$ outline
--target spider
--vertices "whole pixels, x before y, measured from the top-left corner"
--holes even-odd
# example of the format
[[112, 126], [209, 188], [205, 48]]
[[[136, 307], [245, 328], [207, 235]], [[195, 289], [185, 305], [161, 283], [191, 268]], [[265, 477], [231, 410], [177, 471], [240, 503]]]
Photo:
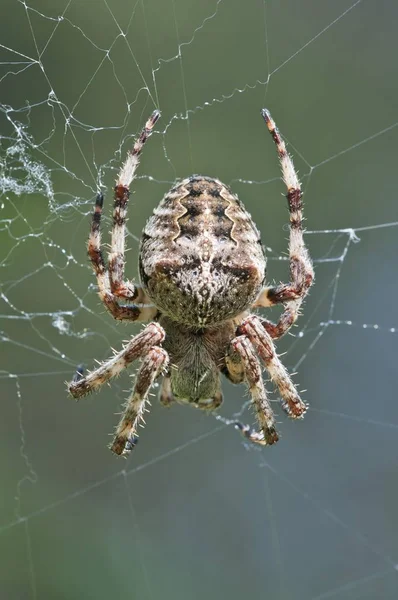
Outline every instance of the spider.
[[[97, 279], [100, 300], [116, 320], [150, 322], [124, 346], [122, 350], [85, 377], [80, 371], [68, 386], [75, 399], [97, 390], [137, 359], [142, 360], [134, 386], [110, 447], [115, 454], [127, 456], [137, 441], [137, 428], [143, 418], [151, 386], [161, 375], [160, 402], [167, 407], [174, 401], [191, 404], [206, 411], [216, 410], [222, 403], [220, 372], [235, 384], [244, 383], [248, 386], [260, 431], [235, 423], [247, 439], [262, 445], [273, 445], [278, 439], [274, 417], [262, 379], [262, 364], [279, 390], [284, 411], [293, 419], [302, 418], [307, 409], [275, 351], [274, 342], [288, 331], [297, 319], [300, 306], [313, 281], [314, 275], [311, 261], [303, 239], [302, 218], [302, 190], [291, 159], [270, 113], [263, 108], [262, 116], [275, 143], [285, 184], [290, 215], [290, 282], [270, 287], [265, 286], [266, 260], [258, 229], [240, 201], [229, 188], [217, 179], [195, 175], [178, 183], [166, 194], [146, 224], [141, 238], [139, 256], [140, 287], [124, 278], [126, 214], [130, 191], [143, 147], [160, 116], [159, 110], [153, 112], [121, 168], [114, 190], [113, 226], [107, 267], [101, 248], [100, 225], [104, 195], [97, 194], [88, 243], [88, 254]], [[284, 310], [276, 324], [252, 312], [254, 308], [271, 306], [282, 303]]]

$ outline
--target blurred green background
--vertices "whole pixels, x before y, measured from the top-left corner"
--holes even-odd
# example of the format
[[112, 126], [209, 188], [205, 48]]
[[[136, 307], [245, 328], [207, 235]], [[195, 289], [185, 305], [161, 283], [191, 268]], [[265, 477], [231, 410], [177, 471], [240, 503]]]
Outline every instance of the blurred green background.
[[[398, 591], [397, 457], [398, 443], [396, 296], [398, 243], [396, 184], [398, 135], [396, 5], [392, 2], [222, 0], [32, 1], [3, 0], [0, 12], [0, 208], [1, 309], [0, 422], [0, 599], [137, 599], [269, 598], [302, 600], [396, 598]], [[108, 242], [111, 189], [120, 164], [134, 136], [156, 105], [163, 116], [144, 152], [130, 207], [127, 270], [129, 277], [136, 275], [137, 241], [145, 220], [175, 179], [195, 172], [219, 177], [239, 194], [260, 228], [269, 255], [269, 279], [287, 279], [287, 213], [275, 150], [259, 114], [263, 105], [270, 109], [289, 145], [305, 191], [306, 239], [315, 262], [317, 279], [294, 334], [277, 345], [311, 408], [303, 423], [287, 422], [273, 394], [282, 439], [277, 446], [259, 451], [247, 447], [232, 427], [180, 405], [166, 411], [154, 400], [137, 448], [127, 462], [115, 458], [105, 447], [131, 383], [127, 374], [77, 405], [67, 397], [65, 385], [79, 363], [90, 368], [140, 328], [114, 322], [99, 304], [85, 249], [90, 213], [97, 188], [107, 189], [104, 234]], [[224, 384], [225, 402], [219, 414], [230, 419], [248, 398], [244, 388]], [[254, 421], [249, 410], [243, 420]]]

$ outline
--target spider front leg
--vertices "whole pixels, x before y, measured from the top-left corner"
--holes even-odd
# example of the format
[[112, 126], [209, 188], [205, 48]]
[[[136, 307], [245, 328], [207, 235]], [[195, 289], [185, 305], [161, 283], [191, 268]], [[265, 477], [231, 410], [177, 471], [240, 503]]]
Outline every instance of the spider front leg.
[[125, 262], [124, 258], [125, 250], [125, 232], [127, 208], [130, 192], [130, 186], [135, 177], [135, 173], [139, 163], [139, 158], [145, 143], [150, 136], [156, 123], [160, 116], [160, 111], [154, 111], [140, 134], [122, 167], [119, 174], [114, 191], [114, 199], [113, 224], [111, 242], [111, 250], [108, 257], [110, 287], [113, 294], [118, 297], [127, 300], [135, 300], [137, 296], [137, 292], [133, 283], [124, 280], [124, 272]]
[[261, 319], [255, 315], [249, 315], [238, 328], [238, 332], [248, 338], [262, 360], [271, 378], [278, 388], [282, 401], [282, 406], [285, 412], [292, 418], [299, 418], [303, 417], [307, 409], [307, 405], [302, 401], [286, 369], [278, 358], [271, 336], [264, 327]]
[[132, 395], [128, 400], [126, 406], [123, 416], [117, 428], [113, 443], [110, 447], [115, 454], [120, 455], [127, 456], [135, 445], [138, 436], [137, 431], [140, 420], [144, 422], [143, 415], [145, 411], [145, 406], [150, 389], [156, 379], [167, 367], [169, 360], [167, 352], [160, 347], [153, 346], [143, 360], [137, 375], [136, 381]]
[[292, 160], [287, 152], [285, 144], [269, 112], [264, 108], [262, 115], [276, 145], [282, 171], [283, 179], [287, 187], [287, 197], [290, 216], [290, 235], [289, 246], [290, 268], [290, 283], [264, 289], [253, 306], [266, 307], [281, 303], [285, 304], [285, 309], [276, 325], [268, 321], [264, 321], [264, 326], [272, 338], [279, 338], [293, 325], [297, 318], [300, 306], [314, 279], [314, 273], [312, 263], [307, 249], [304, 243], [302, 222], [303, 216], [302, 191]]
[[165, 337], [165, 333], [162, 327], [157, 323], [150, 323], [124, 347], [124, 349], [85, 377], [74, 378], [68, 385], [69, 392], [74, 398], [79, 398], [99, 389], [101, 386], [112, 378], [118, 376], [121, 372], [124, 369], [135, 360], [147, 354], [154, 347], [162, 343]]
[[239, 367], [243, 369], [245, 379], [248, 385], [254, 407], [261, 432], [255, 432], [251, 428], [240, 423], [235, 424], [250, 441], [263, 445], [271, 445], [278, 441], [278, 435], [276, 431], [274, 417], [272, 409], [268, 401], [262, 377], [261, 367], [257, 358], [254, 352], [253, 346], [245, 335], [240, 335], [232, 340], [229, 354], [227, 357], [227, 367], [231, 374], [233, 379], [233, 374]]
[[[159, 111], [154, 111], [134, 145], [120, 171], [114, 192], [114, 204], [111, 249], [108, 259], [108, 269], [102, 253], [100, 227], [104, 197], [100, 192], [97, 196], [88, 244], [88, 252], [93, 269], [96, 274], [100, 297], [106, 307], [115, 319], [141, 320], [142, 321], [149, 320], [154, 317], [157, 311], [152, 307], [140, 308], [137, 304], [145, 304], [147, 300], [141, 289], [128, 281], [124, 281], [125, 228], [127, 207], [130, 191], [130, 185], [134, 178], [142, 149], [160, 115]], [[137, 305], [120, 305], [120, 299], [130, 302], [135, 300]]]

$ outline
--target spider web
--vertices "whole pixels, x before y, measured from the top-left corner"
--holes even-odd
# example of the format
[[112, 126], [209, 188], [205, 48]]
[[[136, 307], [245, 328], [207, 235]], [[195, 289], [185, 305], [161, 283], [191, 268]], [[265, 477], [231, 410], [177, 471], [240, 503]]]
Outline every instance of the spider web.
[[[396, 598], [398, 592], [396, 502], [398, 411], [396, 401], [397, 320], [394, 301], [397, 294], [398, 216], [396, 207], [395, 158], [398, 135], [395, 72], [397, 10], [391, 2], [337, 1], [332, 3], [256, 0], [243, 5], [239, 0], [99, 2], [5, 0], [0, 28], [0, 97], [1, 352], [0, 392], [3, 410], [1, 437], [2, 497], [0, 527], [2, 598], [213, 598], [270, 597], [295, 600]], [[230, 425], [238, 417], [253, 422], [244, 388], [224, 384], [225, 402], [218, 416], [207, 416], [183, 406], [165, 410], [154, 401], [139, 443], [128, 463], [114, 459], [105, 446], [131, 382], [127, 374], [76, 406], [67, 396], [64, 385], [80, 363], [90, 368], [140, 328], [115, 323], [99, 304], [85, 249], [93, 201], [98, 188], [106, 192], [105, 231], [110, 228], [111, 190], [119, 165], [139, 128], [156, 105], [163, 115], [144, 152], [129, 212], [127, 275], [135, 277], [137, 244], [145, 219], [176, 178], [198, 173], [219, 177], [239, 194], [260, 228], [267, 248], [269, 279], [286, 280], [288, 272], [286, 210], [275, 150], [258, 113], [263, 106], [269, 107], [291, 150], [305, 190], [306, 240], [316, 267], [316, 282], [294, 333], [279, 342], [278, 349], [311, 407], [303, 423], [288, 423], [273, 395], [282, 439], [276, 447], [260, 450], [246, 445]]]

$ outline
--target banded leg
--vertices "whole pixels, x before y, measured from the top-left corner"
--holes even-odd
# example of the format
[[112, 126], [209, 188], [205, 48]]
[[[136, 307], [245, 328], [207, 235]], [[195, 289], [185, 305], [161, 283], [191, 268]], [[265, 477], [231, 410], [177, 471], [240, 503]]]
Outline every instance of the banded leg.
[[307, 405], [302, 401], [286, 369], [277, 356], [273, 342], [271, 337], [262, 325], [261, 319], [255, 315], [251, 315], [238, 327], [238, 332], [248, 338], [263, 362], [272, 380], [278, 388], [282, 401], [282, 406], [285, 412], [292, 418], [299, 418], [303, 417], [307, 409]]
[[98, 390], [101, 386], [112, 378], [118, 376], [122, 370], [135, 360], [147, 354], [151, 348], [162, 343], [165, 337], [165, 333], [162, 327], [156, 323], [150, 323], [125, 346], [123, 350], [110, 359], [86, 377], [80, 378], [75, 378], [69, 383], [68, 388], [71, 395], [76, 398], [84, 396], [91, 392]]
[[301, 303], [313, 282], [314, 274], [312, 263], [307, 249], [304, 243], [302, 222], [303, 216], [302, 191], [292, 160], [288, 153], [284, 142], [269, 112], [263, 108], [262, 115], [276, 145], [281, 167], [283, 179], [287, 187], [287, 197], [290, 216], [290, 233], [289, 246], [290, 268], [290, 282], [281, 284], [275, 287], [265, 288], [253, 306], [266, 307], [281, 303], [285, 304], [285, 310], [276, 325], [268, 321], [265, 326], [271, 337], [276, 338], [284, 334], [296, 321]]
[[160, 116], [159, 111], [154, 111], [148, 120], [121, 168], [114, 191], [114, 199], [113, 222], [111, 241], [111, 250], [108, 257], [110, 289], [113, 294], [118, 297], [127, 300], [135, 300], [137, 296], [136, 288], [132, 282], [124, 280], [125, 258], [124, 260], [125, 248], [126, 218], [127, 208], [130, 192], [130, 186], [135, 177], [135, 173], [139, 163], [139, 158], [145, 143], [150, 136], [155, 125]]
[[[262, 325], [272, 339], [277, 339], [281, 337], [290, 329], [297, 319], [299, 315], [299, 309], [303, 299], [304, 298], [294, 301], [290, 301], [285, 304], [284, 310], [276, 324], [267, 319], [260, 317]], [[263, 306], [256, 303], [252, 307]]]
[[154, 318], [158, 310], [152, 306], [138, 306], [138, 304], [149, 304], [149, 300], [140, 288], [136, 288], [136, 305], [121, 305], [117, 297], [110, 291], [109, 277], [106, 265], [101, 248], [101, 236], [100, 227], [103, 204], [103, 195], [99, 193], [97, 196], [88, 243], [88, 254], [97, 280], [99, 296], [106, 307], [115, 319], [121, 320], [148, 321]]
[[169, 359], [166, 351], [158, 346], [153, 346], [142, 360], [141, 366], [138, 372], [133, 392], [127, 402], [125, 410], [117, 429], [111, 449], [115, 454], [120, 455], [127, 456], [135, 445], [138, 437], [137, 428], [141, 421], [145, 423], [143, 416], [146, 410], [145, 406], [150, 389], [156, 379], [167, 367]]
[[[115, 319], [124, 320], [131, 320], [148, 321], [155, 317], [157, 311], [153, 306], [141, 307], [137, 304], [145, 304], [147, 299], [141, 290], [129, 282], [123, 282], [124, 271], [125, 233], [126, 211], [129, 192], [129, 186], [134, 176], [135, 171], [138, 165], [138, 158], [144, 144], [160, 115], [159, 111], [155, 111], [147, 122], [141, 134], [127, 158], [121, 169], [115, 191], [111, 252], [109, 256], [109, 266], [107, 267], [101, 248], [101, 237], [100, 226], [104, 199], [101, 193], [97, 194], [88, 243], [88, 254], [97, 279], [99, 295], [104, 304]], [[136, 301], [136, 305], [120, 305], [120, 298], [129, 301]]]
[[252, 345], [245, 335], [241, 335], [232, 340], [231, 345], [233, 360], [236, 364], [238, 356], [243, 366], [246, 381], [248, 385], [252, 400], [256, 413], [257, 420], [260, 427], [261, 432], [255, 432], [249, 427], [237, 422], [235, 427], [239, 428], [243, 435], [253, 442], [263, 445], [271, 445], [278, 441], [278, 435], [276, 431], [274, 417], [272, 409], [268, 401], [262, 377], [261, 368], [258, 360], [254, 352]]

